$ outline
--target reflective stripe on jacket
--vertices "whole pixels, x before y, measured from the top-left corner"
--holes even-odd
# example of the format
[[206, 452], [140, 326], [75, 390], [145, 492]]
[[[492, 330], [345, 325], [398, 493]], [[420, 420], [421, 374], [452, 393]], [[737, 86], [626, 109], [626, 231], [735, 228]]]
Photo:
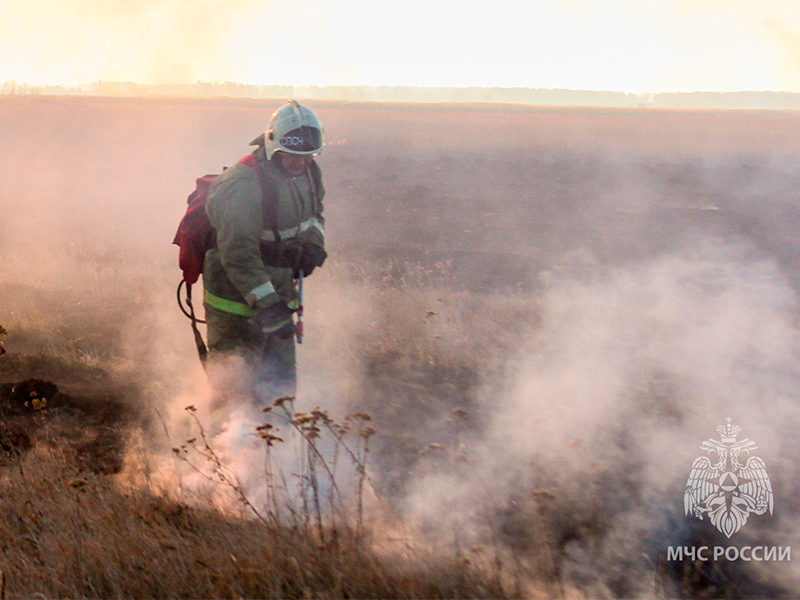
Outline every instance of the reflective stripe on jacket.
[[254, 315], [256, 311], [247, 304], [224, 299], [214, 295], [206, 289], [204, 289], [204, 302], [208, 305], [225, 312], [236, 314], [242, 316], [249, 317]]

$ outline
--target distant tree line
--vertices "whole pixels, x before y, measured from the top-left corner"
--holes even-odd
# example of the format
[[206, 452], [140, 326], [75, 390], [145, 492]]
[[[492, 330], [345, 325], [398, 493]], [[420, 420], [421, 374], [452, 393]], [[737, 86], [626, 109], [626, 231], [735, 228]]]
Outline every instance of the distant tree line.
[[306, 86], [241, 84], [233, 82], [197, 82], [193, 84], [165, 84], [153, 85], [130, 82], [98, 81], [87, 85], [77, 86], [42, 85], [34, 86], [9, 80], [0, 89], [0, 95], [74, 95], [140, 97], [233, 98], [290, 98], [368, 102], [466, 103], [499, 103], [529, 105], [683, 108], [761, 109], [800, 110], [800, 93], [760, 91], [664, 93], [640, 94], [605, 91], [528, 88], [464, 87], [362, 86]]

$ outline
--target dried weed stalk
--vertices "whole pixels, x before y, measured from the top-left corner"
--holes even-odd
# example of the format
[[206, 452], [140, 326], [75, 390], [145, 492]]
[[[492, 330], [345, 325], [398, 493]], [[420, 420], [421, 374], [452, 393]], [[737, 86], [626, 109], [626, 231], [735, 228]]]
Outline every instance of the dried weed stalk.
[[[285, 526], [313, 530], [321, 544], [339, 538], [341, 528], [353, 534], [359, 544], [364, 540], [364, 501], [365, 483], [369, 482], [367, 467], [369, 440], [376, 432], [369, 414], [362, 412], [346, 415], [340, 423], [332, 419], [327, 411], [317, 407], [308, 412], [298, 411], [294, 408], [295, 396], [283, 396], [262, 411], [267, 418], [277, 417], [300, 436], [299, 457], [300, 473], [293, 473], [299, 480], [297, 494], [290, 493], [285, 473], [276, 469], [273, 450], [276, 445], [286, 443], [273, 422], [267, 421], [257, 426], [253, 434], [264, 442], [265, 513], [261, 512], [248, 497], [236, 474], [226, 466], [211, 444], [194, 406], [185, 407], [198, 434], [172, 450], [174, 455], [207, 480], [221, 484], [233, 493], [237, 501], [264, 524], [276, 529]], [[336, 480], [340, 451], [344, 451], [354, 464], [356, 477], [355, 504], [355, 523], [348, 515], [348, 503]], [[346, 439], [351, 431], [357, 431], [355, 449], [351, 448]], [[284, 523], [281, 515], [289, 515], [289, 523]]]
[[[210, 444], [205, 430], [196, 414], [196, 409], [193, 405], [185, 408], [199, 430], [200, 442], [195, 438], [190, 438], [181, 446], [172, 448], [173, 453], [197, 473], [209, 481], [218, 481], [234, 492], [237, 499], [242, 505], [251, 511], [258, 520], [265, 524], [269, 524], [267, 520], [255, 506], [249, 500], [236, 474], [224, 465], [219, 457]], [[194, 452], [210, 464], [212, 469], [212, 476], [209, 475], [189, 459], [189, 448], [193, 448]]]

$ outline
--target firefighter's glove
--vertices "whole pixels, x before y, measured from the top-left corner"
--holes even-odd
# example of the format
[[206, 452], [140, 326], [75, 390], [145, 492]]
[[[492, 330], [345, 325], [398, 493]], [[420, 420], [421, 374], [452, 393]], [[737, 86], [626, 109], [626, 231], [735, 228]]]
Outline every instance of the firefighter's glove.
[[304, 243], [301, 248], [299, 267], [295, 273], [295, 277], [299, 278], [299, 270], [303, 271], [304, 276], [310, 275], [316, 267], [321, 267], [327, 257], [327, 252], [319, 245], [311, 243]]
[[278, 301], [258, 310], [255, 315], [251, 318], [251, 323], [260, 330], [263, 334], [270, 335], [274, 335], [282, 339], [287, 339], [293, 336], [296, 330], [292, 317], [293, 313], [291, 309], [282, 301]]

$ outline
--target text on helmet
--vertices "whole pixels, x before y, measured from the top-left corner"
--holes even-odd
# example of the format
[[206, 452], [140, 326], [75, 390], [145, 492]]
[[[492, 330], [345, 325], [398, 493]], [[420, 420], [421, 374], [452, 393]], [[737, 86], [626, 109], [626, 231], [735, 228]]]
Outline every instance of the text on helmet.
[[302, 136], [286, 136], [280, 137], [280, 144], [285, 147], [294, 147], [301, 146], [305, 143]]

